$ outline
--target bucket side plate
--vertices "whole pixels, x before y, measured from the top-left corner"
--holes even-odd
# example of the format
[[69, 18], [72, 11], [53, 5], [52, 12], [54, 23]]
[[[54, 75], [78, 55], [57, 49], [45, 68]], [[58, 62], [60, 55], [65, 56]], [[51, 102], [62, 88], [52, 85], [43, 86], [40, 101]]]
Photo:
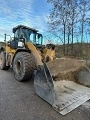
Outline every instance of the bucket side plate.
[[43, 99], [48, 102], [48, 103], [52, 105], [54, 102], [54, 97], [55, 99], [54, 95], [55, 95], [54, 91], [54, 87], [52, 78], [50, 74], [50, 72], [46, 64], [44, 64], [44, 65], [40, 67], [41, 68], [37, 70], [35, 75], [34, 82], [34, 87], [37, 94], [38, 95]]

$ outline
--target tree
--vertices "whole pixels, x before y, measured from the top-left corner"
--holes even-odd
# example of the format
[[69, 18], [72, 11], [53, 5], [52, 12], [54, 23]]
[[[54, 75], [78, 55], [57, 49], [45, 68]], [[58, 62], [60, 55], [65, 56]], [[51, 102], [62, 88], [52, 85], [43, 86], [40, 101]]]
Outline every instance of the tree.
[[[48, 0], [48, 1], [52, 6], [52, 8], [50, 12], [48, 26], [49, 24], [49, 31], [57, 37], [60, 38], [60, 42], [62, 38], [63, 40], [63, 44], [64, 56], [65, 54], [66, 49], [65, 47], [67, 43], [69, 47], [69, 44], [71, 44], [71, 49], [73, 55], [73, 45], [76, 40], [77, 42], [77, 35], [79, 40], [81, 34], [81, 44], [83, 43], [85, 34], [86, 33], [86, 29], [88, 31], [88, 29], [89, 29], [87, 24], [85, 23], [87, 23], [87, 19], [90, 19], [90, 1], [88, 0]], [[87, 32], [87, 34], [89, 33]]]
[[69, 45], [70, 34], [72, 31], [72, 49], [73, 47], [73, 32], [75, 21], [74, 23], [76, 14], [76, 6], [77, 6], [76, 2], [77, 4], [76, 0], [55, 0], [51, 1], [53, 0], [48, 0], [48, 2], [52, 4], [52, 9], [50, 13], [49, 20], [48, 25], [49, 23], [50, 31], [53, 32], [55, 33], [53, 34], [59, 33], [59, 36], [62, 36], [63, 34], [63, 38], [64, 52], [65, 55], [65, 46], [67, 35], [68, 37], [68, 43]]
[[83, 39], [86, 28], [86, 23], [88, 18], [87, 14], [90, 12], [90, 1], [85, 0], [81, 0], [79, 3], [79, 10], [80, 14], [79, 12], [80, 19], [81, 33], [81, 46], [82, 44], [84, 39]]
[[53, 6], [51, 12], [49, 16], [49, 22], [48, 23], [50, 28], [49, 28], [51, 32], [55, 32], [54, 33], [57, 37], [57, 33], [59, 38], [62, 38], [60, 36], [64, 35], [63, 36], [63, 38], [64, 52], [65, 55], [65, 49], [66, 35], [66, 26], [68, 14], [67, 10], [67, 6], [66, 8], [68, 0], [67, 1], [66, 3], [66, 0], [55, 0], [51, 1], [53, 0], [48, 0], [48, 2], [50, 2]]

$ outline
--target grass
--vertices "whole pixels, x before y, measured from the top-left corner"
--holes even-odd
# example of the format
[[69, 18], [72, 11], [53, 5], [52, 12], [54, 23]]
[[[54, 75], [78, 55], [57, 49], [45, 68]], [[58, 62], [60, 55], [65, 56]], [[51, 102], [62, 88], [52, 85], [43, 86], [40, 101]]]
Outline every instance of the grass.
[[58, 57], [69, 56], [80, 57], [84, 59], [90, 59], [90, 44], [89, 43], [87, 44], [88, 43], [83, 43], [82, 45], [79, 43], [75, 43], [73, 44], [73, 48], [72, 50], [72, 45], [70, 44], [71, 45], [66, 45], [65, 48], [65, 53], [64, 55], [63, 49], [63, 45], [57, 45], [56, 48], [56, 56]]

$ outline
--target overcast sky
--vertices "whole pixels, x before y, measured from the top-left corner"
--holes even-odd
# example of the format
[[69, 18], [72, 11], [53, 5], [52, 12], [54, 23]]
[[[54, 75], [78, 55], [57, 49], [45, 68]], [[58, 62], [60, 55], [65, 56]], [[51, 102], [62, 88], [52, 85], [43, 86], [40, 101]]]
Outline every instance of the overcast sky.
[[4, 39], [4, 35], [3, 35], [4, 33], [11, 34], [12, 30], [12, 28], [19, 24], [25, 25], [38, 29], [42, 34], [46, 29], [46, 25], [47, 17], [46, 17], [49, 13], [50, 7], [51, 6], [47, 4], [47, 0], [0, 0], [0, 40], [2, 41]]

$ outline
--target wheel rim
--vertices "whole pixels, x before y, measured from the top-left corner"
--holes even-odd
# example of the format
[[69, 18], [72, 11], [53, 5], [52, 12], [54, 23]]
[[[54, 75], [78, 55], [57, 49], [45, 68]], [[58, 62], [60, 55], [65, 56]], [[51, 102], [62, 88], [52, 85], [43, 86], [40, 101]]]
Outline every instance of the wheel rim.
[[19, 59], [16, 64], [16, 72], [20, 72], [21, 68], [21, 61]]

